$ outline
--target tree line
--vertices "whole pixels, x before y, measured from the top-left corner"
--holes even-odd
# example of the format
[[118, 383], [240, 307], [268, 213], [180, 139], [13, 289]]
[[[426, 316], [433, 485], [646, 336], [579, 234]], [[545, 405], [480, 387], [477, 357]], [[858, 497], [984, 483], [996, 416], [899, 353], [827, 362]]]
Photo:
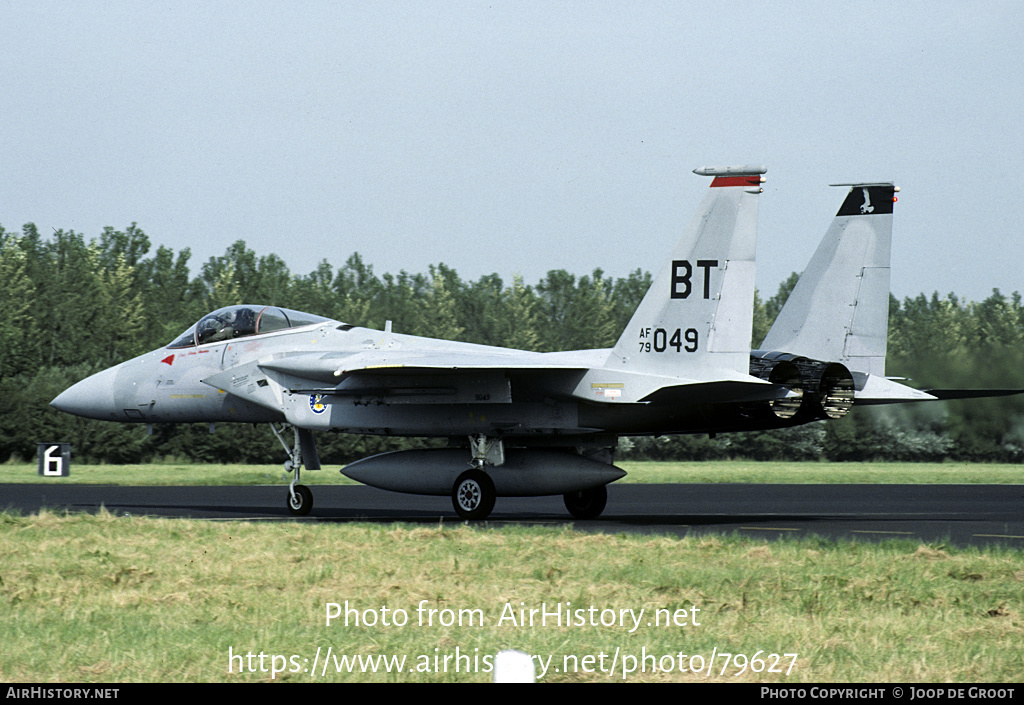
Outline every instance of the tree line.
[[[278, 255], [257, 255], [241, 239], [192, 271], [190, 250], [153, 249], [147, 235], [134, 223], [122, 231], [108, 227], [95, 239], [61, 229], [44, 238], [32, 223], [13, 233], [0, 227], [0, 447], [0, 460], [34, 458], [37, 442], [71, 441], [77, 462], [143, 462], [167, 459], [215, 462], [275, 462], [285, 457], [268, 429], [233, 428], [231, 434], [210, 434], [207, 426], [159, 426], [148, 436], [143, 427], [78, 419], [49, 408], [49, 401], [80, 378], [168, 343], [211, 310], [238, 303], [265, 303], [322, 315], [356, 325], [380, 329], [390, 319], [396, 332], [538, 351], [600, 348], [613, 346], [651, 282], [651, 274], [638, 269], [621, 278], [608, 277], [599, 268], [586, 276], [555, 269], [533, 284], [492, 274], [468, 282], [444, 264], [431, 265], [426, 272], [379, 275], [355, 253], [336, 269], [326, 258], [308, 275], [294, 275]], [[842, 420], [779, 431], [721, 435], [714, 439], [692, 436], [622, 439], [619, 457], [663, 459], [753, 458], [770, 459], [1024, 461], [1024, 400], [1023, 396], [855, 410]], [[916, 387], [1024, 387], [1024, 303], [1019, 292], [1008, 297], [996, 290], [982, 302], [965, 301], [952, 294], [891, 299], [887, 374], [910, 378]], [[321, 456], [326, 463], [341, 463], [376, 452], [410, 446], [414, 441], [321, 433]], [[769, 299], [755, 295], [753, 347], [763, 339], [796, 282], [794, 272]]]

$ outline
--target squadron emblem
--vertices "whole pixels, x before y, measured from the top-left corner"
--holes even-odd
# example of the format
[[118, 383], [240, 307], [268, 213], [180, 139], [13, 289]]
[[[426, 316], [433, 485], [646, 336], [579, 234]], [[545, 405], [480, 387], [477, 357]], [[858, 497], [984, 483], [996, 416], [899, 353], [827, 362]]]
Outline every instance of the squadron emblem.
[[312, 394], [309, 398], [309, 404], [313, 413], [318, 414], [323, 414], [327, 407], [323, 402], [323, 395], [317, 394]]

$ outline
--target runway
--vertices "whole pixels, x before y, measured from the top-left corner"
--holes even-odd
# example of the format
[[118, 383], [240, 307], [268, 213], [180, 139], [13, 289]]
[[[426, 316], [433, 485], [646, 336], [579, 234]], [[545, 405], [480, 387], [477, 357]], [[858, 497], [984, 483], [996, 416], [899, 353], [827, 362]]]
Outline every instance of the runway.
[[[596, 521], [573, 521], [559, 497], [499, 498], [487, 526], [516, 525], [574, 526], [577, 530], [611, 533], [632, 532], [673, 535], [736, 534], [767, 539], [816, 536], [832, 539], [880, 540], [899, 539], [966, 546], [1000, 544], [1024, 548], [1024, 485], [834, 485], [706, 484], [611, 484], [606, 512]], [[448, 498], [399, 494], [362, 486], [313, 486], [314, 506], [310, 516], [295, 518], [285, 510], [286, 486], [129, 486], [62, 484], [57, 482], [0, 485], [0, 508], [30, 515], [44, 507], [60, 511], [95, 512], [102, 507], [115, 514], [226, 520], [318, 522], [364, 522], [459, 523]]]

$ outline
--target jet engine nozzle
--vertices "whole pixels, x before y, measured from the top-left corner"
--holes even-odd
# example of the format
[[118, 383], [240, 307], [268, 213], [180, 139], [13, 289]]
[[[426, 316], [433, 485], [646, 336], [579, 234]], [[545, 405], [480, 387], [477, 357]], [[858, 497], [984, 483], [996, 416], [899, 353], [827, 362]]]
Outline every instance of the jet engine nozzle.
[[839, 363], [823, 362], [778, 351], [754, 351], [750, 358], [750, 375], [801, 392], [801, 397], [792, 397], [769, 402], [770, 410], [778, 419], [791, 419], [799, 413], [804, 417], [838, 419], [846, 415], [852, 407], [854, 400], [854, 384], [852, 375], [846, 367]]
[[752, 356], [750, 362], [750, 375], [757, 377], [787, 388], [796, 393], [796, 395], [767, 402], [771, 414], [779, 419], [790, 419], [798, 413], [804, 402], [805, 395], [799, 368], [791, 360], [768, 360]]
[[818, 389], [817, 402], [825, 416], [832, 419], [838, 419], [846, 415], [853, 406], [854, 398], [854, 383], [852, 375], [846, 366], [839, 363], [817, 363], [824, 366], [818, 379]]

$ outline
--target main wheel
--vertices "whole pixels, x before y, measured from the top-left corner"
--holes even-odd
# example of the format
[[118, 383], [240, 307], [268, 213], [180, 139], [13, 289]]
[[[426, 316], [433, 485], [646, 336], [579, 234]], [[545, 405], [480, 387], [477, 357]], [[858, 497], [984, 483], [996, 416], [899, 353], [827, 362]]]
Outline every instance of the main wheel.
[[311, 511], [313, 504], [313, 496], [311, 490], [307, 487], [303, 485], [294, 485], [294, 497], [290, 491], [287, 496], [287, 508], [292, 515], [299, 516], [305, 516]]
[[589, 489], [567, 493], [563, 496], [565, 505], [572, 516], [581, 520], [595, 519], [601, 514], [607, 504], [607, 485], [603, 485]]
[[477, 469], [472, 469], [464, 472], [455, 481], [452, 492], [452, 503], [457, 514], [464, 520], [481, 520], [489, 516], [495, 504], [496, 494], [493, 482], [487, 474]]

